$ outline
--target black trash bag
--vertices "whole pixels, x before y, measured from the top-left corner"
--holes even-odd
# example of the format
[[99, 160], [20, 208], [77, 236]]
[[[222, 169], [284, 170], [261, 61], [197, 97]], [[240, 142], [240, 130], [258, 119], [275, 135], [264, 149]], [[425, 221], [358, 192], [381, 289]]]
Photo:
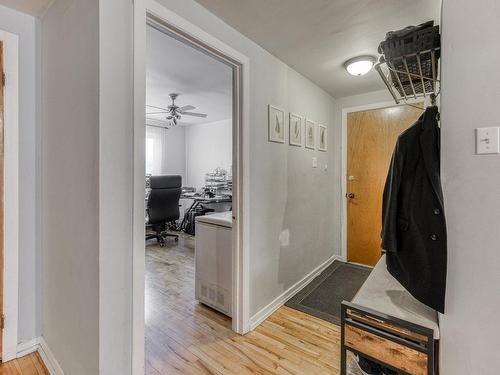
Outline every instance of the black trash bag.
[[383, 375], [382, 368], [382, 366], [360, 355], [359, 356], [358, 365], [366, 374], [371, 375]]

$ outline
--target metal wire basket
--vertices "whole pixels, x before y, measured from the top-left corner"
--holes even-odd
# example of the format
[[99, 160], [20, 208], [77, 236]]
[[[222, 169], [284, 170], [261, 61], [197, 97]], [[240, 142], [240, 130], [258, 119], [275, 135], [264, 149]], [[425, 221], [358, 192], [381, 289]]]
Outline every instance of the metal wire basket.
[[430, 26], [411, 33], [402, 37], [390, 37], [380, 44], [379, 50], [383, 55], [375, 68], [379, 73], [397, 104], [402, 100], [415, 99], [433, 94], [437, 95], [439, 91], [438, 66], [438, 60], [440, 57], [440, 43], [439, 26]]
[[438, 78], [438, 59], [440, 47], [396, 57], [387, 61], [383, 56], [375, 67], [396, 102], [397, 103], [411, 99], [415, 99], [433, 94], [438, 95], [441, 81]]

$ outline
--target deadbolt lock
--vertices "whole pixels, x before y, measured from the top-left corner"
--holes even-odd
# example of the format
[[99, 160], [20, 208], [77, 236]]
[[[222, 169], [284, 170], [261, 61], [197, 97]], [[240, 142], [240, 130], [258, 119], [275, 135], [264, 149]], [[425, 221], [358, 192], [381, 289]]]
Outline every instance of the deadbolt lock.
[[351, 192], [352, 193], [346, 193], [346, 198], [353, 199], [355, 196], [355, 194]]

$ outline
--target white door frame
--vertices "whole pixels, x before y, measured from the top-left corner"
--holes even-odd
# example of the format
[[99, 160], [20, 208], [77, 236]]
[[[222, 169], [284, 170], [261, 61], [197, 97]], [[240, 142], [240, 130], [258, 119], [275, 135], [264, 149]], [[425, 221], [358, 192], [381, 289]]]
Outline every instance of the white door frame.
[[145, 275], [144, 254], [144, 145], [146, 50], [146, 20], [150, 18], [166, 27], [180, 39], [228, 62], [233, 68], [235, 85], [233, 91], [237, 98], [233, 103], [233, 165], [236, 171], [233, 175], [234, 184], [233, 209], [233, 312], [232, 327], [235, 332], [243, 334], [250, 330], [250, 321], [249, 298], [250, 294], [249, 273], [249, 209], [249, 80], [249, 58], [242, 54], [153, 0], [136, 0], [134, 4], [134, 248], [133, 271], [133, 351], [132, 366], [134, 375], [142, 375], [144, 366], [144, 279]]
[[[407, 105], [403, 102], [398, 104], [393, 101], [384, 101], [375, 103], [351, 107], [342, 108], [342, 143], [341, 150], [342, 148], [341, 165], [341, 197], [342, 201], [341, 208], [342, 206], [341, 231], [341, 259], [345, 262], [347, 262], [347, 199], [345, 198], [347, 191], [347, 117], [348, 113], [393, 107]], [[408, 101], [411, 104], [420, 102], [424, 99], [420, 98], [421, 99]]]
[[17, 35], [0, 30], [0, 39], [4, 44], [4, 70], [6, 74], [6, 82], [4, 94], [4, 182], [4, 241], [3, 246], [4, 268], [3, 293], [3, 312], [6, 318], [3, 336], [3, 347], [2, 360], [6, 361], [16, 358], [17, 354], [18, 336], [18, 301], [19, 231], [19, 154], [18, 131], [19, 91], [18, 81], [19, 57], [19, 39]]

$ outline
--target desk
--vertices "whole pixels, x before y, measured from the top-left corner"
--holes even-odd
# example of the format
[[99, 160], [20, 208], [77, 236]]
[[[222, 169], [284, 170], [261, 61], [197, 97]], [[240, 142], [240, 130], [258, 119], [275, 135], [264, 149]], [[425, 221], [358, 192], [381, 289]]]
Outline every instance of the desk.
[[217, 197], [209, 198], [204, 196], [188, 195], [184, 195], [180, 197], [183, 199], [190, 199], [194, 201], [189, 208], [188, 208], [184, 214], [184, 216], [180, 226], [182, 230], [184, 227], [187, 214], [193, 211], [198, 207], [203, 204], [226, 203], [232, 202], [232, 196], [221, 197]]

